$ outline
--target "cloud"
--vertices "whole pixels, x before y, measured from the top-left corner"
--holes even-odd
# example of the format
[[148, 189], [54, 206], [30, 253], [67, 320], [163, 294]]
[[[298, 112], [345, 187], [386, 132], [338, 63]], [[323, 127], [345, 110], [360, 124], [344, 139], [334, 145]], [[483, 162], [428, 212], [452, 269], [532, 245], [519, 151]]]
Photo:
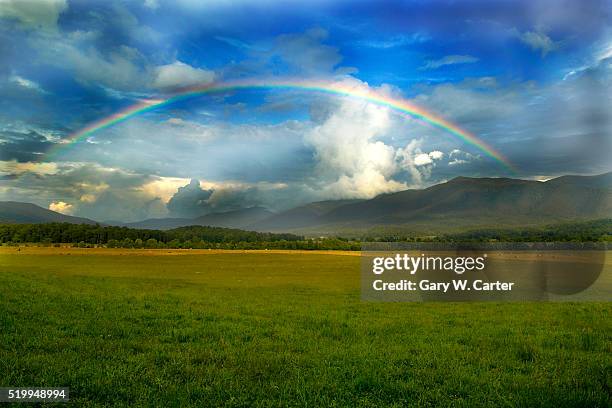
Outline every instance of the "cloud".
[[66, 0], [2, 0], [0, 3], [0, 18], [7, 19], [13, 19], [17, 21], [21, 27], [28, 29], [45, 30], [55, 31], [57, 28], [57, 23], [59, 15], [68, 8]]
[[[155, 89], [167, 91], [178, 88], [211, 83], [215, 78], [215, 73], [209, 70], [197, 68], [177, 60], [169, 64], [155, 66], [142, 54], [135, 48], [124, 45], [116, 47], [105, 53], [93, 47], [88, 46], [89, 41], [81, 39], [74, 35], [56, 39], [53, 47], [48, 47], [47, 39], [37, 39], [33, 40], [35, 47], [40, 50], [40, 57], [47, 63], [72, 71], [75, 78], [84, 84], [109, 88], [109, 94], [113, 94], [113, 90], [128, 92], [136, 91], [145, 92]], [[123, 97], [121, 93], [116, 96]]]
[[449, 55], [440, 59], [427, 61], [420, 69], [423, 70], [437, 69], [441, 67], [449, 65], [464, 64], [475, 63], [479, 61], [479, 59], [475, 57], [468, 55]]
[[159, 8], [159, 1], [157, 0], [145, 0], [144, 2], [144, 6], [150, 9], [155, 10], [158, 8]]
[[553, 41], [550, 37], [545, 34], [541, 32], [529, 31], [522, 33], [517, 32], [516, 30], [516, 34], [520, 40], [531, 48], [535, 51], [540, 51], [543, 58], [550, 52], [556, 50], [559, 46], [559, 44]]
[[12, 74], [9, 78], [9, 81], [23, 88], [41, 93], [48, 93], [36, 82], [17, 75]]
[[181, 186], [167, 202], [167, 207], [171, 216], [192, 218], [214, 212], [222, 212], [258, 206], [264, 206], [268, 208], [284, 209], [303, 202], [304, 196], [303, 192], [288, 188], [287, 184], [281, 183], [270, 183], [264, 182], [252, 184], [238, 182], [206, 183], [193, 179], [187, 185]]
[[429, 153], [429, 155], [432, 160], [439, 160], [443, 158], [444, 157], [444, 153], [440, 151], [436, 150], [433, 151]]
[[[160, 198], [142, 191], [142, 186], [154, 180], [155, 176], [139, 174], [121, 169], [104, 167], [91, 163], [62, 162], [60, 163], [40, 163], [31, 166], [40, 166], [32, 171], [23, 172], [0, 191], [1, 199], [30, 202], [46, 207], [51, 203], [65, 202], [71, 206], [69, 210], [71, 214], [90, 218], [102, 221], [111, 220], [135, 221], [150, 217], [166, 216], [168, 212]], [[43, 171], [41, 166], [50, 166], [49, 171]]]
[[179, 188], [189, 184], [189, 179], [174, 177], [159, 177], [151, 181], [142, 185], [141, 191], [148, 196], [155, 197], [159, 197], [165, 204], [169, 201]]
[[365, 102], [352, 100], [343, 100], [338, 107], [319, 125], [306, 134], [305, 142], [313, 148], [318, 177], [322, 184], [321, 188], [322, 194], [328, 198], [341, 198], [372, 197], [380, 193], [395, 191], [405, 188], [405, 185], [389, 178], [397, 171], [394, 148], [378, 140], [390, 127], [391, 121], [388, 109]]
[[343, 60], [338, 48], [323, 44], [323, 42], [328, 36], [328, 32], [324, 29], [318, 28], [312, 28], [301, 34], [286, 34], [278, 36], [275, 42], [274, 48], [268, 55], [269, 61], [273, 62], [275, 55], [279, 56], [283, 61], [287, 65], [295, 71], [309, 75], [332, 72], [334, 68]]
[[50, 175], [58, 173], [59, 169], [56, 163], [40, 162], [19, 162], [15, 160], [8, 161], [0, 161], [0, 174], [4, 176], [19, 176], [25, 173], [30, 173], [41, 176], [44, 175]]
[[218, 35], [214, 37], [217, 40], [239, 49], [250, 50], [263, 51], [267, 51], [260, 47], [255, 46], [241, 40], [235, 38], [224, 36]]
[[152, 85], [156, 88], [164, 90], [168, 90], [196, 85], [205, 85], [214, 81], [215, 75], [213, 71], [196, 68], [177, 60], [174, 63], [156, 67], [155, 70], [155, 76]]
[[440, 151], [435, 150], [429, 153], [417, 153], [413, 160], [414, 165], [418, 167], [432, 164], [435, 160], [439, 160], [445, 155]]
[[4, 130], [0, 129], [0, 160], [8, 161], [13, 160], [20, 162], [33, 162], [38, 160], [48, 149], [52, 147], [55, 143], [47, 137], [36, 131], [23, 129], [19, 131], [11, 130]]
[[[99, 86], [125, 91], [140, 90], [145, 89], [150, 82], [150, 71], [145, 57], [135, 48], [124, 45], [116, 47], [105, 53], [89, 45], [88, 37], [82, 38], [79, 34], [74, 34], [52, 39], [41, 37], [32, 39], [32, 44], [39, 52], [39, 57], [46, 63], [70, 71], [78, 81], [86, 85]], [[53, 46], [50, 46], [49, 42], [53, 42]]]
[[74, 209], [73, 205], [67, 203], [63, 201], [54, 201], [49, 204], [49, 210], [55, 211], [64, 214], [72, 214], [72, 213]]
[[179, 187], [177, 192], [171, 197], [167, 204], [167, 208], [172, 216], [193, 218], [210, 212], [210, 206], [207, 201], [213, 193], [213, 190], [206, 190], [202, 189], [198, 180], [192, 179], [190, 183], [183, 187]]
[[427, 180], [431, 177], [433, 168], [436, 166], [436, 161], [440, 160], [444, 157], [444, 153], [438, 150], [434, 150], [428, 153], [424, 153], [421, 149], [423, 144], [423, 139], [412, 139], [405, 147], [397, 149], [395, 155], [401, 169], [408, 172], [411, 177], [411, 187], [422, 188]]
[[361, 47], [366, 47], [378, 49], [390, 49], [400, 47], [407, 45], [422, 43], [429, 41], [431, 38], [426, 34], [419, 32], [409, 35], [401, 35], [393, 36], [389, 38], [377, 40], [362, 40], [357, 42], [357, 45]]
[[449, 154], [449, 159], [448, 166], [454, 166], [467, 164], [475, 160], [479, 159], [479, 156], [463, 151], [459, 149], [453, 149]]

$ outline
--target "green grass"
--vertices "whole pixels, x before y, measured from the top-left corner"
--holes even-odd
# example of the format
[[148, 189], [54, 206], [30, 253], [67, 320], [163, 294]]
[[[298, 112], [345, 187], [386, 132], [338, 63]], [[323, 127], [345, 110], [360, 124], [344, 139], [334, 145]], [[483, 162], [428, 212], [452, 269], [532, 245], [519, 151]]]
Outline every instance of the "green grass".
[[0, 253], [0, 386], [70, 386], [72, 404], [80, 406], [435, 406], [609, 407], [612, 382], [612, 304], [508, 303], [361, 303], [359, 287], [359, 257], [315, 254], [215, 254], [169, 256], [105, 255], [102, 251], [91, 255], [23, 254]]

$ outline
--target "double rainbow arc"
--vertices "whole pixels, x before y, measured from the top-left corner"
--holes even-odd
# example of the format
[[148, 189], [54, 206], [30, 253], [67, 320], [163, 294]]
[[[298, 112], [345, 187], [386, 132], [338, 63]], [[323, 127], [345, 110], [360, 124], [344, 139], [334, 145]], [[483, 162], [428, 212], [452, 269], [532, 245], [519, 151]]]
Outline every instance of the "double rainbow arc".
[[382, 106], [388, 107], [393, 110], [411, 116], [453, 135], [478, 149], [501, 164], [510, 171], [515, 171], [511, 163], [501, 153], [473, 134], [446, 120], [404, 99], [388, 97], [377, 92], [356, 87], [352, 87], [345, 84], [319, 81], [279, 80], [263, 81], [246, 80], [233, 82], [215, 83], [203, 86], [187, 88], [162, 99], [154, 99], [144, 100], [123, 110], [94, 122], [72, 134], [62, 143], [48, 153], [47, 158], [57, 155], [67, 148], [99, 131], [128, 120], [134, 117], [184, 100], [209, 94], [243, 90], [270, 89], [299, 90], [323, 93], [360, 99]]

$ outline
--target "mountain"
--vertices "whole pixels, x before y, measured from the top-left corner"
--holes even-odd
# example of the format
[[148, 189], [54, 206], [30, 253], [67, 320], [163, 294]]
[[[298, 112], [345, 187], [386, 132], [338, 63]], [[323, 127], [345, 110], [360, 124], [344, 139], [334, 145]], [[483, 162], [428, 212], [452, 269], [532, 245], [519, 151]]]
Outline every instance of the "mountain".
[[263, 207], [251, 207], [243, 209], [231, 211], [208, 214], [194, 219], [199, 223], [196, 225], [216, 226], [228, 228], [234, 228], [243, 229], [259, 221], [270, 217], [274, 215], [274, 213]]
[[358, 203], [365, 200], [352, 199], [354, 200], [332, 200], [316, 202], [311, 203], [288, 210], [271, 216], [267, 218], [252, 222], [249, 227], [259, 230], [282, 230], [302, 228], [308, 227], [320, 222], [321, 218], [332, 211], [345, 205]]
[[54, 222], [80, 224], [96, 224], [96, 222], [90, 219], [66, 215], [50, 210], [44, 208], [34, 204], [28, 203], [9, 201], [0, 202], [0, 223], [47, 223]]
[[165, 230], [185, 226], [191, 226], [195, 225], [204, 226], [212, 226], [243, 229], [256, 222], [271, 217], [274, 213], [262, 207], [252, 207], [248, 208], [224, 212], [213, 213], [191, 219], [189, 218], [167, 218], [149, 219], [137, 222], [121, 224], [130, 228], [153, 229], [158, 229]]
[[[564, 176], [544, 182], [505, 178], [478, 178], [458, 177], [447, 182], [420, 190], [407, 190], [378, 196], [372, 199], [333, 205], [320, 213], [308, 212], [306, 206], [280, 213], [251, 226], [257, 230], [315, 232], [339, 232], [381, 227], [410, 229], [422, 232], [481, 226], [514, 226], [535, 225], [559, 221], [604, 218], [612, 217], [612, 172], [596, 176]], [[297, 211], [298, 217], [291, 217]]]
[[[365, 232], [377, 230], [428, 233], [452, 232], [481, 227], [512, 227], [535, 226], [559, 222], [589, 220], [612, 217], [612, 172], [596, 176], [562, 176], [545, 182], [505, 178], [478, 178], [458, 177], [444, 183], [420, 190], [415, 189], [380, 195], [368, 200], [343, 200], [315, 202], [278, 213], [273, 213], [262, 207], [254, 207], [231, 211], [208, 214], [194, 219], [180, 218], [151, 219], [122, 225], [133, 228], [166, 230], [191, 225], [224, 227], [262, 231], [291, 232], [309, 235], [340, 234], [349, 236], [353, 233], [361, 235]], [[0, 222], [11, 223], [30, 223], [61, 222], [95, 224], [92, 220], [64, 215], [32, 204], [15, 202], [0, 202]]]

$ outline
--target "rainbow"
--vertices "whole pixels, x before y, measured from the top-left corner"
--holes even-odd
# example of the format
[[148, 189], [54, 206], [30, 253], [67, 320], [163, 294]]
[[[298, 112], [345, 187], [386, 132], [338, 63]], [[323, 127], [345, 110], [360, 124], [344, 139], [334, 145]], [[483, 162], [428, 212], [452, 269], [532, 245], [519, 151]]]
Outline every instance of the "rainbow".
[[404, 99], [389, 97], [373, 91], [339, 82], [288, 80], [268, 80], [264, 81], [247, 80], [241, 81], [214, 83], [202, 86], [185, 88], [162, 99], [147, 99], [118, 112], [94, 122], [83, 128], [73, 133], [60, 144], [47, 153], [46, 158], [52, 157], [71, 146], [99, 131], [128, 120], [144, 113], [156, 110], [183, 100], [209, 94], [232, 91], [266, 89], [299, 90], [317, 92], [331, 95], [355, 98], [390, 108], [399, 113], [408, 115], [449, 133], [478, 149], [501, 164], [510, 171], [515, 171], [511, 163], [499, 152], [479, 138], [454, 124]]

